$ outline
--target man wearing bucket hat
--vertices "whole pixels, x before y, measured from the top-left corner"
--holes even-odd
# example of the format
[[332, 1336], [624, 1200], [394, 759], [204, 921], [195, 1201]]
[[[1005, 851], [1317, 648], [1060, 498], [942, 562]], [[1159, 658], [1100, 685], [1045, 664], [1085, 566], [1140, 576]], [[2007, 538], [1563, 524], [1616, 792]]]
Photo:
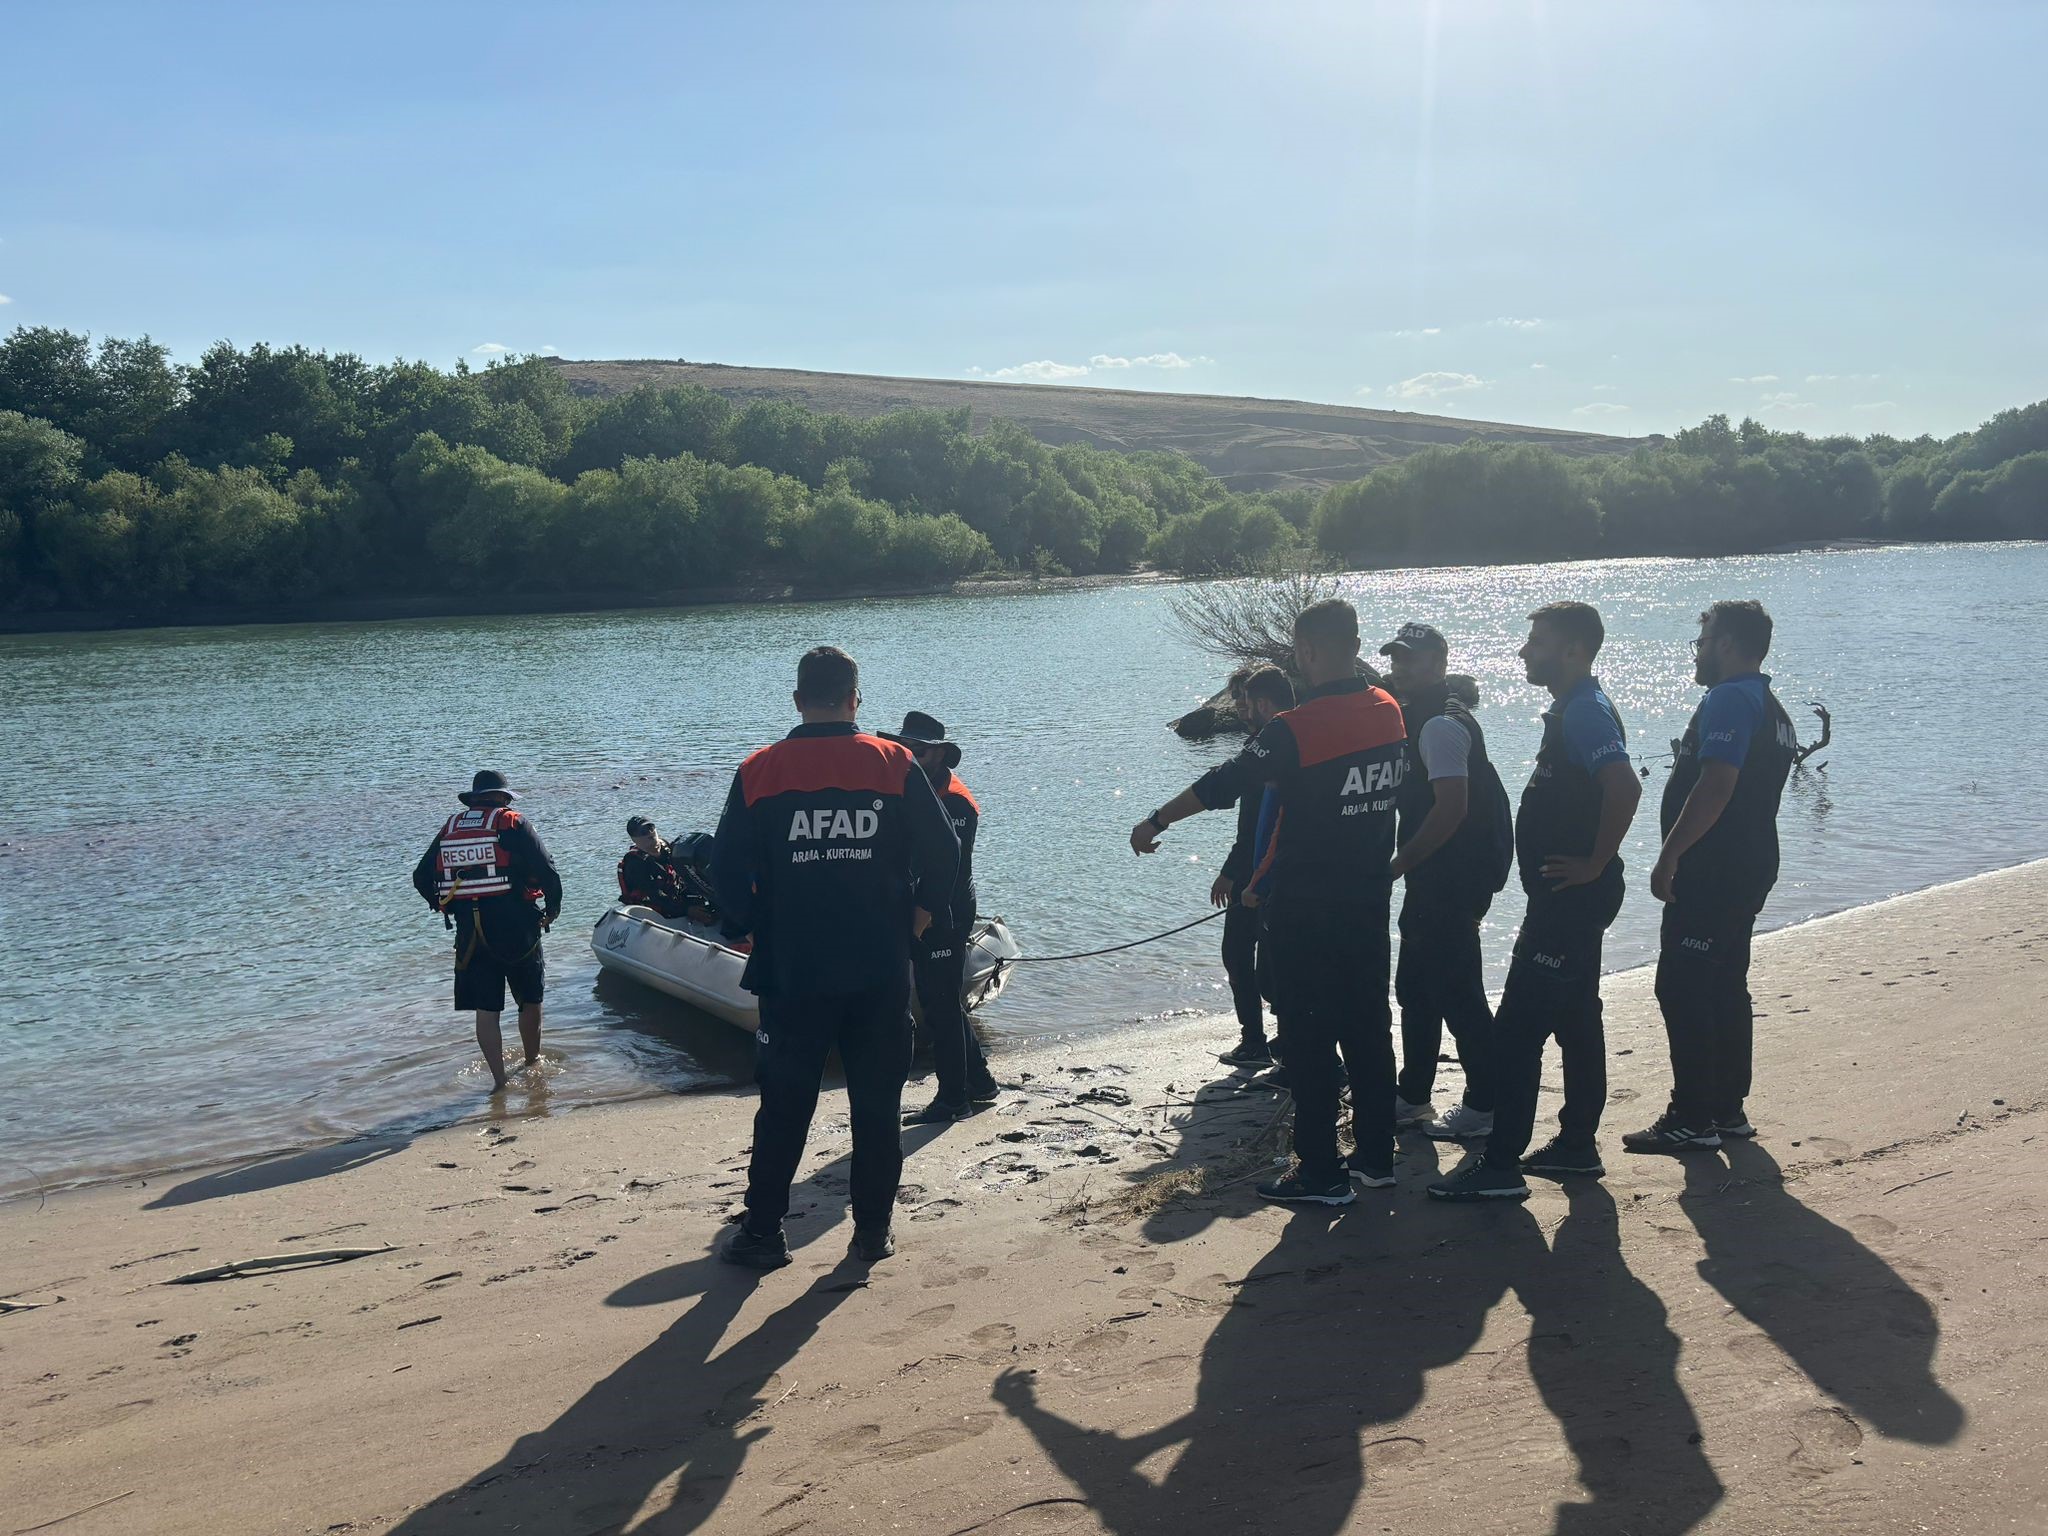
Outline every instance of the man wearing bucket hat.
[[950, 896], [943, 904], [921, 899], [927, 910], [951, 912], [951, 921], [942, 929], [936, 924], [912, 945], [915, 989], [931, 1041], [937, 1088], [932, 1102], [905, 1119], [907, 1124], [941, 1124], [961, 1119], [996, 1100], [999, 1091], [966, 1016], [962, 998], [966, 961], [977, 906], [971, 860], [981, 812], [977, 800], [954, 772], [962, 758], [961, 746], [948, 738], [946, 727], [930, 714], [913, 710], [906, 714], [900, 731], [888, 737], [911, 750], [952, 822], [960, 845], [959, 865]]
[[502, 773], [484, 769], [475, 774], [471, 790], [457, 794], [465, 808], [444, 822], [414, 870], [414, 887], [455, 931], [454, 1008], [475, 1013], [476, 1037], [497, 1091], [507, 1085], [500, 1020], [508, 986], [515, 1000], [526, 1067], [539, 1059], [544, 975], [541, 936], [560, 912], [563, 888], [555, 866], [529, 819], [511, 806], [517, 796]]

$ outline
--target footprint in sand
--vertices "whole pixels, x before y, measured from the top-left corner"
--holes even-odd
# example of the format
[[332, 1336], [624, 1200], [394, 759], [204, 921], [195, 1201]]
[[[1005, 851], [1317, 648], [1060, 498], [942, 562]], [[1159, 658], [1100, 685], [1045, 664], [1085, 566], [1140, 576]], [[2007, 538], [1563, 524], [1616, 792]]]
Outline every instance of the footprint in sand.
[[1839, 1471], [1850, 1465], [1864, 1438], [1860, 1424], [1843, 1409], [1831, 1406], [1815, 1406], [1801, 1411], [1793, 1421], [1794, 1450], [1787, 1459], [1794, 1472], [1815, 1478]]
[[992, 1410], [964, 1415], [956, 1421], [929, 1427], [894, 1441], [883, 1442], [881, 1426], [872, 1423], [853, 1426], [825, 1437], [821, 1443], [824, 1448], [847, 1463], [876, 1460], [888, 1462], [907, 1460], [944, 1450], [986, 1433], [998, 1416]]
[[734, 1385], [723, 1394], [718, 1405], [705, 1413], [706, 1421], [714, 1425], [729, 1426], [740, 1423], [778, 1395], [782, 1379], [778, 1373], [769, 1372], [764, 1374], [750, 1377]]
[[1851, 1149], [1848, 1143], [1835, 1138], [1820, 1136], [1813, 1136], [1805, 1139], [1805, 1147], [1821, 1155], [1832, 1158], [1848, 1157]]
[[1897, 1224], [1879, 1215], [1866, 1213], [1853, 1216], [1844, 1221], [1843, 1226], [1858, 1238], [1867, 1241], [1893, 1236], [1898, 1230]]
[[1017, 1331], [1013, 1325], [1003, 1322], [997, 1322], [978, 1328], [968, 1335], [969, 1342], [977, 1347], [985, 1348], [1005, 1345], [1014, 1341]]
[[1426, 1444], [1422, 1439], [1412, 1436], [1400, 1435], [1366, 1442], [1364, 1450], [1369, 1479], [1409, 1466], [1426, 1455]]
[[1136, 1267], [1128, 1272], [1128, 1279], [1134, 1282], [1120, 1289], [1117, 1294], [1120, 1300], [1149, 1300], [1158, 1288], [1169, 1283], [1175, 1278], [1175, 1266], [1168, 1261]]
[[1077, 1378], [1096, 1372], [1102, 1360], [1129, 1347], [1131, 1341], [1127, 1335], [1110, 1332], [1085, 1335], [1069, 1344], [1056, 1369], [1060, 1377]]
[[1194, 1367], [1197, 1357], [1187, 1354], [1152, 1357], [1127, 1370], [1097, 1373], [1080, 1378], [1074, 1383], [1076, 1391], [1091, 1395], [1132, 1387], [1139, 1387], [1169, 1381], [1184, 1375]]
[[923, 1289], [946, 1288], [962, 1282], [972, 1282], [986, 1278], [989, 1272], [988, 1267], [978, 1265], [955, 1269], [949, 1261], [941, 1259], [925, 1272], [920, 1282]]
[[910, 1342], [919, 1335], [942, 1326], [951, 1319], [957, 1310], [955, 1304], [948, 1302], [924, 1309], [910, 1315], [905, 1321], [905, 1326], [874, 1335], [876, 1342], [888, 1347], [896, 1347]]

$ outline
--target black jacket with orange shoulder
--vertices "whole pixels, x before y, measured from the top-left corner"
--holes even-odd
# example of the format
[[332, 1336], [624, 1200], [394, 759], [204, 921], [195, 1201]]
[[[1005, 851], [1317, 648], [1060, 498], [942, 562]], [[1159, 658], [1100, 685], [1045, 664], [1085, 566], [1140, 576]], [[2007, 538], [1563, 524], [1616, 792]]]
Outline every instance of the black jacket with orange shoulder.
[[1278, 788], [1283, 812], [1273, 850], [1274, 879], [1287, 900], [1352, 900], [1387, 894], [1392, 889], [1388, 869], [1396, 845], [1396, 791], [1405, 773], [1405, 729], [1399, 705], [1386, 692], [1356, 677], [1313, 688], [1298, 706], [1279, 715], [1235, 756], [1203, 775], [1192, 787], [1205, 807], [1217, 810], [1248, 798], [1256, 800], [1260, 786], [1270, 783]]
[[717, 833], [712, 863], [713, 881], [728, 935], [752, 934], [753, 948], [742, 984], [759, 995], [833, 995], [865, 990], [908, 976], [914, 893], [931, 893], [933, 924], [944, 932], [952, 920], [943, 897], [952, 890], [960, 850], [952, 822], [908, 749], [837, 722], [801, 725], [784, 740], [750, 755], [736, 772]]
[[978, 802], [959, 777], [948, 769], [944, 782], [935, 782], [933, 788], [954, 829], [960, 848], [957, 871], [948, 900], [950, 911], [949, 932], [963, 933], [970, 929], [976, 917], [977, 898], [973, 870], [973, 852], [981, 813]]

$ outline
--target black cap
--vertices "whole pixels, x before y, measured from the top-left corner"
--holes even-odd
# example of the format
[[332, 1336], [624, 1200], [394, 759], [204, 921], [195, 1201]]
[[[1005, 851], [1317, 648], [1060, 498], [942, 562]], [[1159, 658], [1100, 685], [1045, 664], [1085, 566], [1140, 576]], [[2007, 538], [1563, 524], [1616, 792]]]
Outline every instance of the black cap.
[[958, 767], [962, 756], [960, 745], [947, 739], [947, 728], [934, 717], [921, 711], [912, 710], [905, 715], [900, 732], [883, 734], [917, 753], [936, 748], [943, 749], [949, 767]]
[[1395, 637], [1380, 648], [1380, 655], [1391, 655], [1400, 650], [1431, 650], [1447, 655], [1448, 645], [1442, 633], [1433, 626], [1412, 622], [1403, 625]]
[[467, 792], [458, 792], [458, 800], [467, 805], [473, 805], [478, 797], [488, 794], [497, 794], [516, 801], [519, 797], [510, 787], [505, 774], [492, 770], [480, 770], [474, 775], [471, 789]]
[[643, 815], [634, 815], [627, 820], [626, 827], [629, 837], [655, 832], [655, 822]]

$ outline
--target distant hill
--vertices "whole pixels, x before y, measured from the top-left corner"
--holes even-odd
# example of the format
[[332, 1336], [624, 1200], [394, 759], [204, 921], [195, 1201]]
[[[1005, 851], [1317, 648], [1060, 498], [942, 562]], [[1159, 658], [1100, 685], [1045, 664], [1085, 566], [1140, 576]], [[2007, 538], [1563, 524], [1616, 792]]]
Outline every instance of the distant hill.
[[1423, 447], [1482, 439], [1533, 443], [1576, 455], [1623, 454], [1639, 444], [1636, 439], [1365, 408], [1247, 398], [1079, 387], [869, 376], [673, 361], [563, 361], [557, 364], [576, 393], [603, 397], [644, 386], [702, 385], [742, 406], [758, 400], [790, 401], [815, 411], [865, 417], [903, 408], [970, 409], [977, 428], [994, 416], [1013, 420], [1048, 445], [1079, 441], [1125, 452], [1169, 450], [1190, 456], [1239, 492], [1327, 486], [1352, 481]]

